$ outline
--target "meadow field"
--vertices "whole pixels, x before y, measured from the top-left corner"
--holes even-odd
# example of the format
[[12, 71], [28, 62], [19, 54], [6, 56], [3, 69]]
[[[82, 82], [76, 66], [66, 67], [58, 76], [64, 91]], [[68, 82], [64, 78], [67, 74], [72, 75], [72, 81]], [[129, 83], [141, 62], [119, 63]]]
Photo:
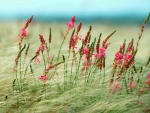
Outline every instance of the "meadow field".
[[[150, 74], [150, 45], [150, 21], [145, 25], [143, 33], [138, 46], [137, 54], [134, 56], [137, 45], [139, 38], [139, 33], [141, 33], [141, 27], [144, 21], [141, 23], [122, 23], [118, 24], [111, 22], [82, 22], [82, 27], [80, 31], [77, 35], [82, 37], [83, 40], [86, 36], [90, 25], [92, 26], [91, 35], [91, 40], [90, 38], [88, 49], [95, 48], [99, 38], [100, 33], [102, 33], [100, 43], [100, 47], [107, 36], [116, 31], [107, 42], [111, 42], [106, 51], [106, 57], [104, 54], [101, 60], [99, 61], [104, 63], [105, 66], [99, 67], [94, 63], [96, 58], [91, 56], [89, 68], [82, 59], [84, 55], [77, 51], [78, 47], [81, 51], [83, 45], [82, 40], [76, 44], [77, 48], [73, 48], [69, 53], [69, 44], [73, 31], [73, 27], [64, 39], [64, 36], [66, 32], [67, 26], [66, 22], [34, 22], [34, 18], [26, 29], [26, 34], [27, 34], [21, 43], [21, 49], [18, 44], [20, 40], [20, 33], [26, 22], [0, 22], [0, 88], [0, 113], [150, 113], [150, 82], [148, 82]], [[114, 69], [115, 53], [119, 50], [125, 39], [126, 39], [126, 45], [123, 51], [128, 51], [128, 43], [130, 46], [132, 38], [134, 40], [132, 54], [134, 57], [134, 63], [124, 69], [121, 78], [115, 80], [113, 87], [110, 81], [113, 73], [115, 73], [114, 79], [117, 78], [123, 66], [119, 65], [116, 70]], [[42, 42], [39, 39], [39, 34], [43, 36], [48, 45], [48, 50], [45, 44], [43, 51], [42, 49], [38, 56], [36, 53]], [[18, 58], [18, 67], [14, 68], [16, 62], [15, 58]], [[45, 71], [47, 66], [54, 66], [47, 71]], [[51, 35], [51, 43], [48, 44], [48, 40]], [[79, 22], [74, 23], [76, 29], [79, 23]], [[42, 75], [49, 78], [40, 78]], [[37, 59], [37, 55], [40, 60], [39, 62]], [[128, 61], [129, 64], [133, 59]], [[93, 53], [97, 53], [95, 49]], [[118, 86], [119, 83], [118, 89], [114, 89]], [[63, 40], [64, 42], [61, 48]], [[94, 43], [95, 37], [96, 41]]]

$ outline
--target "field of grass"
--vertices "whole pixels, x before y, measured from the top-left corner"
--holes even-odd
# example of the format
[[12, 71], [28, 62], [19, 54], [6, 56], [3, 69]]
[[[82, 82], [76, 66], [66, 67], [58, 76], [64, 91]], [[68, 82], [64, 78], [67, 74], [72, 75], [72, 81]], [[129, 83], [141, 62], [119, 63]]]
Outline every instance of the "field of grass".
[[[82, 40], [86, 35], [90, 25], [92, 25], [91, 38], [90, 42], [94, 41], [95, 36], [97, 41], [100, 33], [102, 33], [101, 40], [101, 46], [103, 40], [116, 29], [116, 33], [111, 36], [108, 42], [112, 42], [111, 43], [106, 51], [105, 68], [101, 69], [94, 67], [94, 63], [90, 68], [86, 69], [84, 68], [84, 64], [80, 63], [80, 57], [79, 52], [76, 56], [78, 63], [72, 62], [75, 60], [72, 52], [68, 53], [69, 47], [69, 43], [73, 28], [67, 36], [65, 41], [61, 49], [60, 54], [59, 53], [60, 46], [63, 40], [63, 37], [66, 31], [67, 27], [66, 23], [62, 23], [54, 22], [46, 23], [34, 22], [34, 18], [27, 29], [27, 36], [23, 39], [22, 48], [26, 43], [26, 48], [30, 42], [30, 45], [27, 56], [25, 58], [25, 49], [22, 53], [19, 62], [17, 72], [13, 71], [15, 60], [20, 50], [19, 51], [18, 43], [20, 39], [18, 35], [23, 27], [25, 22], [0, 22], [0, 67], [0, 109], [0, 113], [135, 113], [150, 113], [150, 90], [145, 90], [149, 88], [149, 85], [146, 85], [147, 76], [150, 69], [150, 65], [145, 66], [150, 56], [150, 48], [149, 44], [150, 40], [150, 24], [146, 25], [141, 39], [139, 43], [138, 51], [135, 57], [134, 67], [136, 67], [136, 71], [131, 67], [124, 73], [122, 78], [119, 82], [121, 86], [118, 92], [114, 92], [110, 85], [110, 80], [112, 75], [115, 52], [119, 50], [120, 47], [126, 38], [126, 47], [133, 37], [134, 41], [134, 45], [136, 48], [136, 43], [138, 40], [138, 34], [141, 30], [141, 25], [144, 23], [134, 24], [123, 24], [117, 25], [112, 22], [108, 23], [93, 22], [93, 23], [83, 23], [79, 36], [82, 36]], [[41, 62], [35, 65], [34, 62], [29, 63], [31, 59], [35, 54], [40, 45], [39, 34], [42, 34], [47, 42], [49, 37], [49, 28], [51, 28], [52, 40], [50, 44], [50, 48], [49, 55], [52, 55], [52, 58], [46, 63], [50, 65], [60, 62], [60, 64], [51, 69], [47, 75], [49, 79], [45, 81], [40, 81], [39, 76], [45, 73], [45, 65], [42, 59], [46, 59], [47, 55], [46, 51], [39, 56]], [[126, 82], [129, 83], [131, 77], [135, 82], [136, 86], [131, 90], [127, 89]], [[81, 47], [82, 43], [80, 40], [77, 46]], [[143, 93], [138, 97], [141, 88]], [[119, 69], [115, 72], [117, 73], [121, 70]], [[28, 71], [25, 70], [28, 65]], [[77, 27], [78, 23], [74, 26]], [[59, 58], [57, 61], [58, 55], [59, 54]], [[94, 58], [93, 60], [90, 62], [94, 62]]]

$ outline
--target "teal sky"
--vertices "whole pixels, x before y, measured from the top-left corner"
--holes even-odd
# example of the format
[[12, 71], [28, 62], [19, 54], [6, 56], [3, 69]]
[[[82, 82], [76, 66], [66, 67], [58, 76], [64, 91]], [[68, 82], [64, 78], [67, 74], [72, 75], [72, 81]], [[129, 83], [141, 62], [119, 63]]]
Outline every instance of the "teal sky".
[[114, 16], [123, 15], [134, 15], [147, 16], [150, 11], [150, 0], [0, 0], [0, 18], [10, 17], [17, 18], [18, 15], [36, 15], [40, 14], [51, 15], [59, 16], [60, 15], [70, 15], [83, 16], [94, 15], [110, 17]]

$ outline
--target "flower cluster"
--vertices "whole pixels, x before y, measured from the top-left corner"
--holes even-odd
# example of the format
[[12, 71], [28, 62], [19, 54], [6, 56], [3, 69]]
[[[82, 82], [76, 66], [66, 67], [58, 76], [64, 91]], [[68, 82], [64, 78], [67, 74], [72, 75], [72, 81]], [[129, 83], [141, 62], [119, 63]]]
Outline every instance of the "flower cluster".
[[75, 34], [72, 36], [71, 43], [72, 44], [70, 44], [73, 49], [76, 48], [77, 48], [76, 45], [78, 41], [78, 39], [81, 40], [82, 39], [80, 35], [80, 38], [79, 36]]
[[102, 57], [106, 58], [106, 52], [105, 54], [106, 50], [106, 49], [102, 47], [100, 47], [98, 53], [97, 54], [93, 54], [95, 57], [96, 58], [100, 60], [102, 59]]

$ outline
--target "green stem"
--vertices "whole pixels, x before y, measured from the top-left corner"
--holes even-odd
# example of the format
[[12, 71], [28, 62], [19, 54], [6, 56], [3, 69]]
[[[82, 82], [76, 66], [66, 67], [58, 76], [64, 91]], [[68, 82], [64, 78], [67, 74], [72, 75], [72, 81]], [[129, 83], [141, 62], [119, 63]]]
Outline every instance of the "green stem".
[[77, 69], [76, 70], [75, 82], [75, 86], [78, 79], [80, 66], [82, 56], [80, 56], [80, 57]]
[[57, 60], [56, 61], [58, 62], [59, 57], [62, 46], [65, 40], [65, 37], [62, 42], [58, 53]]
[[21, 54], [19, 59], [20, 61], [19, 66], [20, 64], [20, 71], [19, 69], [20, 75], [20, 85], [22, 90], [22, 78], [21, 73], [22, 75], [21, 70]]
[[44, 64], [44, 75], [46, 75], [46, 64], [43, 52], [42, 51], [42, 55]]

